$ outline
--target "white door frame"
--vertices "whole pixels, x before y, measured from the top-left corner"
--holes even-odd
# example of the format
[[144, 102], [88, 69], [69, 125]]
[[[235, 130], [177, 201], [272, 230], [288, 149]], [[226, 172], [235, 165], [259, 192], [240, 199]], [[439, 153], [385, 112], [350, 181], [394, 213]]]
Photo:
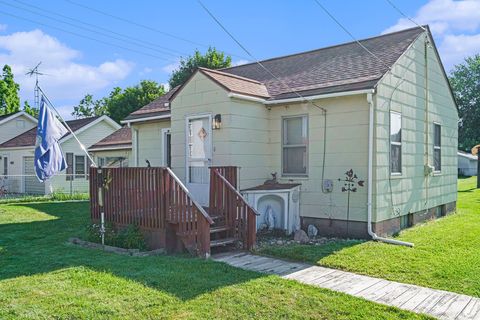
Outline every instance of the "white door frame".
[[162, 128], [161, 131], [162, 150], [162, 166], [166, 167], [167, 165], [167, 148], [166, 141], [167, 143], [166, 135], [169, 134], [171, 135], [171, 128]]
[[[190, 120], [205, 118], [208, 118], [208, 124], [207, 133], [210, 137], [210, 146], [209, 150], [210, 150], [209, 158], [206, 158], [208, 167], [212, 165], [213, 151], [213, 146], [212, 113], [199, 113], [197, 114], [190, 114], [186, 116], [185, 121], [185, 179], [185, 183], [187, 188], [193, 184], [189, 183], [190, 179], [189, 160], [188, 148], [189, 144], [189, 138], [188, 134], [189, 130], [188, 126]], [[195, 199], [202, 205], [208, 205], [208, 200], [209, 186], [206, 191], [207, 193], [207, 197], [206, 202], [201, 199]], [[192, 194], [195, 196], [195, 189]], [[188, 190], [191, 192], [192, 190]]]

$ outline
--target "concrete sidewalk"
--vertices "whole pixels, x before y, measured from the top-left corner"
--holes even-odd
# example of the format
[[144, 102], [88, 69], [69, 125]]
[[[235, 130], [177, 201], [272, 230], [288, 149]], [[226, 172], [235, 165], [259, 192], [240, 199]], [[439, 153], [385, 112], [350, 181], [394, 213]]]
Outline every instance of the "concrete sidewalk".
[[213, 260], [226, 263], [235, 267], [270, 274], [276, 274], [284, 278], [294, 280], [306, 284], [341, 292], [375, 302], [418, 313], [423, 313], [441, 319], [457, 319], [461, 320], [480, 319], [480, 299], [465, 295], [386, 280], [327, 268], [255, 255], [244, 252], [230, 252], [212, 256]]

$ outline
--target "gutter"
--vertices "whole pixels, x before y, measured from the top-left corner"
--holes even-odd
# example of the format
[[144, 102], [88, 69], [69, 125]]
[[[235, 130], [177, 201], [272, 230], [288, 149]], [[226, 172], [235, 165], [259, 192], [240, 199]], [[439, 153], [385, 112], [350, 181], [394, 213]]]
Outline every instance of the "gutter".
[[268, 100], [261, 98], [246, 95], [230, 92], [227, 97], [243, 100], [260, 103], [271, 106], [272, 105], [280, 105], [288, 103], [292, 103], [303, 102], [307, 100], [313, 100], [329, 98], [357, 95], [373, 93], [372, 92], [373, 89], [363, 89], [365, 90], [346, 91], [342, 92], [332, 93], [317, 95], [302, 97], [284, 99], [276, 100]]
[[272, 105], [289, 103], [294, 102], [302, 102], [306, 100], [312, 100], [330, 98], [336, 97], [347, 96], [372, 93], [372, 89], [363, 89], [365, 90], [345, 91], [341, 92], [324, 94], [311, 96], [294, 98], [285, 99], [277, 100], [265, 101], [266, 106], [267, 105]]
[[372, 212], [373, 176], [373, 145], [374, 141], [373, 137], [374, 133], [374, 107], [372, 93], [367, 93], [367, 99], [369, 106], [369, 118], [368, 141], [368, 180], [367, 203], [367, 229], [368, 233], [372, 238], [372, 240], [383, 242], [396, 245], [400, 245], [409, 247], [413, 247], [415, 244], [411, 243], [398, 240], [380, 237], [373, 231], [372, 224]]
[[127, 120], [122, 120], [121, 123], [123, 124], [127, 124], [129, 125], [131, 123], [148, 121], [152, 120], [167, 119], [171, 117], [170, 112], [169, 114], [156, 116], [142, 118]]

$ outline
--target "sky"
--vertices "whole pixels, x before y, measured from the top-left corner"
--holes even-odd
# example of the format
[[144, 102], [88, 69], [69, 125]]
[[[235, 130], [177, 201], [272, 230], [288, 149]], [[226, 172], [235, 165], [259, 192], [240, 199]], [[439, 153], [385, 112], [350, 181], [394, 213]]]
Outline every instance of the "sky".
[[[107, 94], [116, 86], [123, 87], [134, 85], [145, 78], [166, 84], [171, 73], [178, 65], [180, 58], [190, 55], [197, 49], [204, 52], [210, 45], [231, 55], [234, 65], [253, 61], [245, 52], [220, 29], [195, 0], [162, 1], [146, 0], [129, 1], [97, 0], [0, 0], [0, 66], [7, 64], [12, 67], [16, 80], [21, 86], [21, 100], [33, 103], [34, 79], [24, 74], [40, 62], [40, 85], [64, 117], [69, 118], [74, 106], [88, 93], [99, 99]], [[351, 41], [350, 36], [343, 30], [312, 0], [249, 0], [235, 1], [203, 0], [204, 4], [247, 49], [259, 60], [300, 52]], [[464, 58], [480, 52], [480, 0], [411, 0], [407, 1], [391, 0], [402, 12], [419, 24], [429, 24], [446, 70], [450, 72], [455, 64], [461, 63]], [[319, 0], [358, 40], [414, 26], [412, 22], [405, 18], [385, 0]]]

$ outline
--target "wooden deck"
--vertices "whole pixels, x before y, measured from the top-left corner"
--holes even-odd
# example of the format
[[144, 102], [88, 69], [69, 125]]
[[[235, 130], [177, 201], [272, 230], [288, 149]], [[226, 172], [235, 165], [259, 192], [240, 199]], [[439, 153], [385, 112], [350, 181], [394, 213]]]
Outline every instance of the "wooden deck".
[[226, 263], [235, 267], [270, 274], [276, 274], [284, 278], [295, 280], [302, 283], [341, 292], [375, 302], [419, 313], [423, 313], [441, 319], [456, 319], [461, 320], [480, 319], [480, 299], [465, 295], [386, 280], [322, 267], [254, 255], [243, 252], [230, 252], [213, 256], [213, 260]]

